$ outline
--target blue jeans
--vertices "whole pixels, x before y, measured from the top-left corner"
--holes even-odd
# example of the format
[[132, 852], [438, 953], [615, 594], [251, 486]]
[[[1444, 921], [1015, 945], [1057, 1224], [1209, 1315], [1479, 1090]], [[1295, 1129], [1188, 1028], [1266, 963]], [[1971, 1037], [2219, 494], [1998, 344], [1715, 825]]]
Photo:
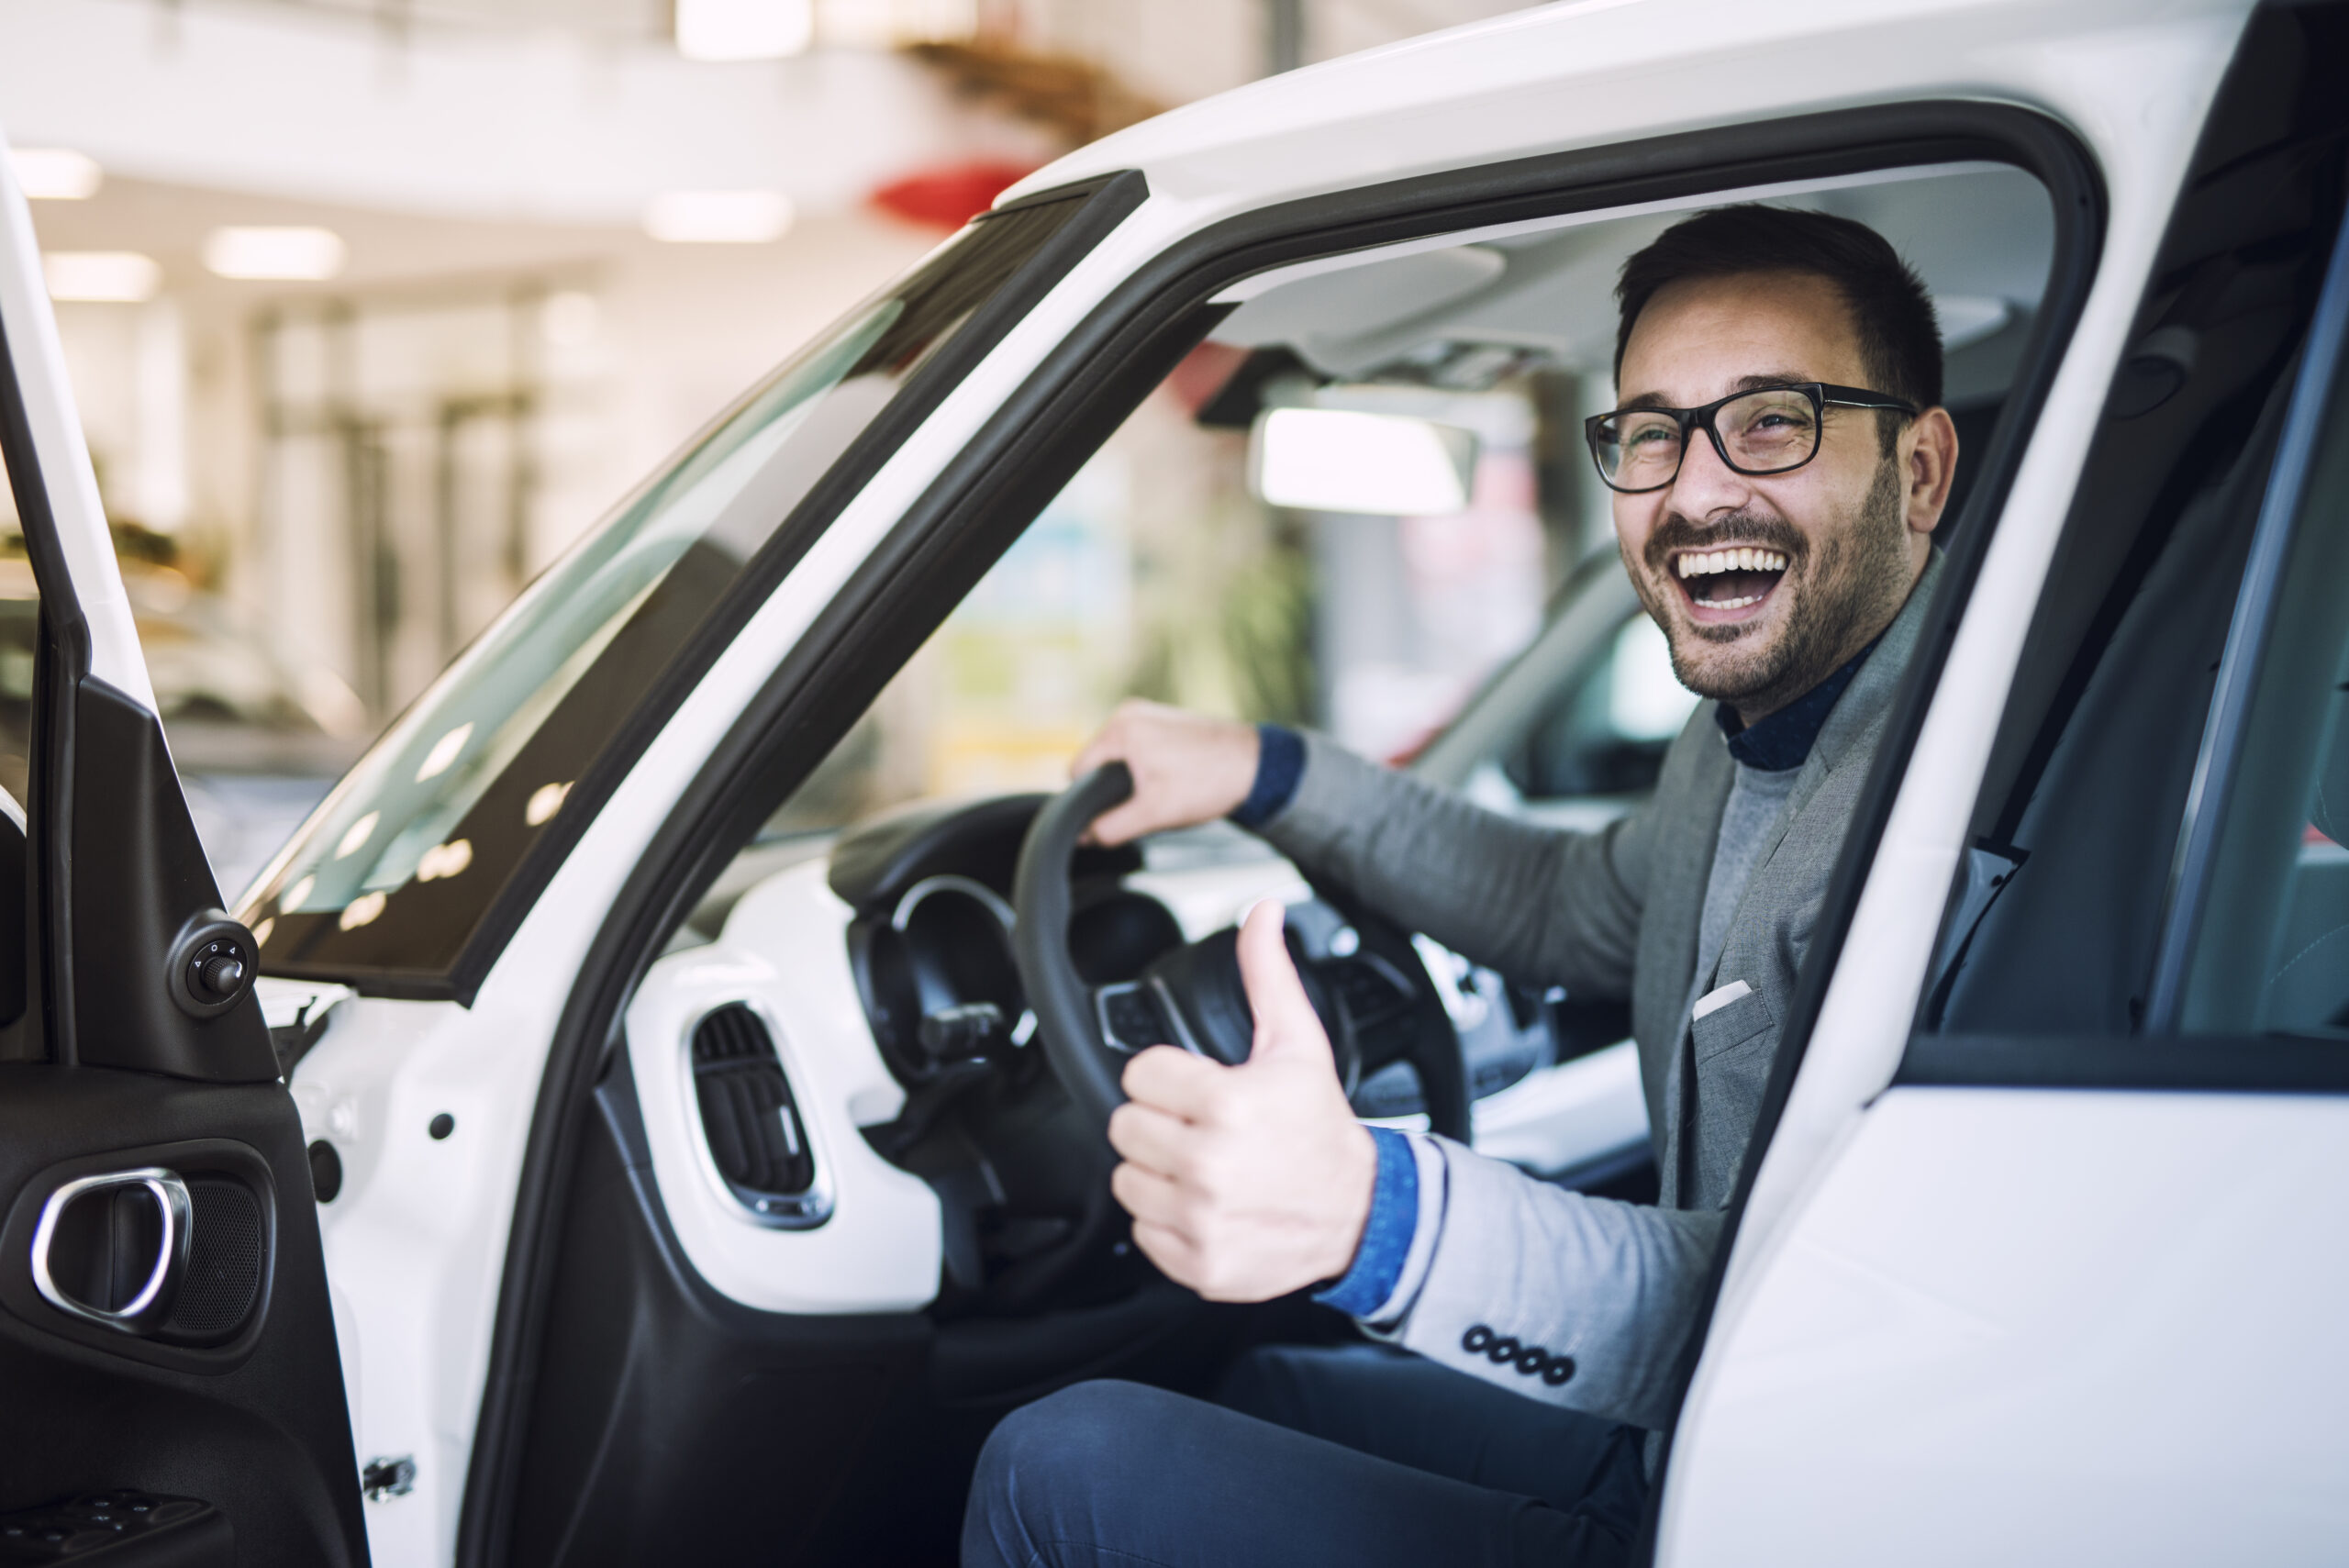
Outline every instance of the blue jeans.
[[1214, 1405], [1141, 1385], [1105, 1380], [1078, 1385], [1014, 1412], [998, 1426], [979, 1459], [963, 1534], [963, 1568], [1210, 1568], [1425, 1565], [1611, 1565], [1627, 1557], [1645, 1500], [1640, 1430], [1536, 1402], [1399, 1351], [1360, 1345], [1340, 1349], [1265, 1348], [1241, 1360]]

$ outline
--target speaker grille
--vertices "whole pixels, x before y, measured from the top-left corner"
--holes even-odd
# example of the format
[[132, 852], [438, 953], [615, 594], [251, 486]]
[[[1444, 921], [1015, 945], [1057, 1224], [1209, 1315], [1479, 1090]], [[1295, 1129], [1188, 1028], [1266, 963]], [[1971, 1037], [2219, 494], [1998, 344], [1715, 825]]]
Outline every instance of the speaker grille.
[[192, 1207], [190, 1256], [173, 1310], [161, 1329], [165, 1338], [201, 1340], [228, 1338], [244, 1325], [260, 1296], [266, 1262], [266, 1229], [259, 1198], [241, 1182], [230, 1176], [198, 1174], [186, 1180]]
[[712, 1158], [729, 1186], [752, 1207], [767, 1212], [759, 1197], [806, 1195], [815, 1181], [814, 1161], [795, 1101], [765, 1022], [748, 1007], [737, 1003], [707, 1014], [695, 1029], [691, 1048], [699, 1112]]

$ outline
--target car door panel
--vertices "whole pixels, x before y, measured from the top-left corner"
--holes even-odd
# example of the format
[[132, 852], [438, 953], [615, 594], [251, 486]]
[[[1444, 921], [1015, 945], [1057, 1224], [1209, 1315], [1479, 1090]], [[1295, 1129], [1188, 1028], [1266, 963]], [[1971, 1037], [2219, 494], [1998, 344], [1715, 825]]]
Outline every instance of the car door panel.
[[[2282, 602], [2329, 636], [2324, 662], [2283, 658], [2302, 712], [2339, 717], [2345, 629], [2334, 606], [2349, 432], [2337, 372], [2349, 323], [2349, 241], [2338, 207], [2349, 6], [2269, 7], [2254, 17], [2220, 92], [2163, 238], [2101, 427], [2081, 449], [2079, 502], [2060, 522], [2007, 517], [2053, 564], [2031, 595], [1986, 600], [1991, 566], [1967, 611], [1809, 1042], [1779, 1065], [1776, 1135], [1738, 1200], [1733, 1255], [1675, 1442], [1662, 1516], [1660, 1562], [2337, 1562], [2349, 1507], [2338, 1483], [2349, 1440], [2349, 1359], [2330, 1322], [2349, 1276], [2341, 1215], [2349, 1183], [2349, 1056], [2338, 1031], [2232, 1016], [2186, 1029], [2162, 1012], [2194, 957], [2198, 832], [2224, 802], [2238, 760], [2211, 743], [2262, 681], [2263, 606]], [[2331, 844], [2295, 795], [2259, 823], [2274, 865], [2326, 860]], [[2165, 325], [2195, 335], [2196, 362], [2144, 390], [2146, 332]], [[2018, 634], [2019, 664], [1987, 679], [1980, 645]], [[2288, 883], [2270, 877], [2278, 940], [2290, 940]], [[2286, 727], [2298, 786], [2317, 737]], [[1928, 851], [1971, 823], [1966, 857]], [[2295, 517], [2311, 560], [2281, 548]], [[2254, 993], [2269, 971], [2237, 962]]]
[[25, 1003], [0, 1046], [0, 1368], [8, 1418], [0, 1429], [0, 1543], [104, 1548], [105, 1561], [362, 1563], [367, 1560], [358, 1483], [302, 1130], [251, 990], [252, 935], [227, 917], [170, 761], [69, 391], [25, 206], [0, 157], [0, 450], [40, 596], [29, 793], [23, 827], [4, 823], [0, 903], [23, 910], [22, 940], [0, 951]]
[[1708, 1390], [1705, 1439], [1676, 1480], [1702, 1503], [1675, 1520], [1672, 1562], [2273, 1563], [2335, 1562], [2349, 1529], [2349, 1494], [2339, 1485], [2349, 1407], [2309, 1391], [2349, 1392], [2349, 1350], [2335, 1324], [2349, 1276], [2340, 1216], [2349, 1195], [2349, 1097], [1916, 1085], [1879, 1099], [1791, 1228], [1776, 1263], [1728, 1337], [1707, 1347], [1721, 1368]]

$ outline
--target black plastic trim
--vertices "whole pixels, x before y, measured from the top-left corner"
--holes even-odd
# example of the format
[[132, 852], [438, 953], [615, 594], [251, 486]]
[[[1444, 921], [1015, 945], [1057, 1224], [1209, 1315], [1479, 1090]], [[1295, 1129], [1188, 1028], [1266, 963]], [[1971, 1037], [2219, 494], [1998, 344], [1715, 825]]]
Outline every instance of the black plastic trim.
[[91, 635], [60, 547], [44, 472], [36, 448], [5, 324], [0, 322], [0, 443], [40, 603], [32, 715], [32, 769], [25, 803], [30, 851], [27, 862], [28, 1000], [45, 1033], [50, 1061], [65, 1066], [79, 1060], [71, 1007], [45, 1005], [45, 998], [72, 996], [72, 695], [90, 670]]
[[[581, 967], [585, 977], [559, 1022], [525, 1155], [458, 1545], [460, 1568], [490, 1568], [502, 1548], [525, 1399], [536, 1373], [537, 1329], [576, 1128], [626, 1001], [667, 935], [774, 802], [768, 798], [803, 777], [1011, 540], [1090, 450], [1223, 314], [1206, 301], [1228, 281], [1286, 262], [1489, 224], [1612, 207], [1775, 182], [1980, 159], [2011, 164], [2040, 178], [2055, 207], [2058, 245], [2049, 292], [1968, 517], [1995, 517], [2021, 454], [2009, 434], [2036, 417], [2094, 272], [2103, 231], [2104, 190], [2085, 149], [2058, 123], [2021, 106], [1988, 102], [1923, 102], [1825, 112], [1406, 179], [1244, 213], [1180, 240], [1141, 267], [1074, 329], [952, 461], [810, 627], [706, 762], [629, 875]], [[1907, 707], [1940, 667], [1988, 528], [1966, 526], [1940, 614], [1902, 691]], [[1815, 952], [1840, 945], [1860, 859], [1849, 846]], [[1865, 849], [1872, 852], [1890, 795], [1879, 787], [1864, 806]], [[1914, 740], [1913, 719], [1887, 743], [1902, 759]], [[1807, 1033], [1823, 974], [1798, 1014]]]
[[689, 693], [844, 508], [945, 398], [1070, 271], [1148, 196], [1143, 177], [1130, 171], [1037, 194], [975, 220], [1063, 201], [1085, 204], [906, 384], [752, 557], [713, 610], [580, 777], [560, 812], [534, 840], [445, 973], [271, 959], [266, 971], [274, 975], [346, 983], [363, 995], [411, 1000], [454, 1000], [468, 1007], [509, 940], [596, 816]]
[[[235, 1138], [207, 1137], [73, 1155], [26, 1178], [0, 1231], [0, 1251], [7, 1261], [0, 1269], [0, 1304], [33, 1328], [106, 1354], [196, 1374], [217, 1375], [242, 1366], [258, 1346], [268, 1319], [275, 1270], [280, 1205], [273, 1173], [261, 1151]], [[185, 1177], [225, 1176], [239, 1182], [256, 1200], [262, 1231], [260, 1279], [251, 1303], [233, 1329], [198, 1339], [169, 1332], [167, 1313], [164, 1331], [137, 1338], [69, 1318], [37, 1295], [28, 1270], [22, 1272], [17, 1259], [29, 1256], [35, 1225], [47, 1196], [67, 1180], [145, 1165], [164, 1166]]]
[[2349, 1095], [2349, 1040], [2288, 1037], [2128, 1037], [1920, 1036], [1911, 1042], [1892, 1082], [1892, 1087], [1935, 1087]]
[[2244, 751], [2271, 627], [2282, 595], [2280, 579], [2292, 542], [2305, 521], [2303, 509], [2312, 469], [2321, 455], [2349, 334], [2349, 222], [2336, 232], [2264, 497], [2229, 632], [2187, 810], [2183, 848], [2157, 957], [2145, 1022], [2147, 1034], [2166, 1034], [2176, 1029], [2194, 941], [2201, 921], [2237, 773]]

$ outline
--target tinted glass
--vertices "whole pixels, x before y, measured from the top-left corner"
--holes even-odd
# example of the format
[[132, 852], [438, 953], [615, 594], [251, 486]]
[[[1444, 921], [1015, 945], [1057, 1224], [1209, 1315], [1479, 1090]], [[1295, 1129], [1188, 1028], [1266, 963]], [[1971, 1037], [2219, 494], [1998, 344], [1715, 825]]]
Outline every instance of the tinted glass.
[[272, 971], [330, 975], [369, 971], [447, 971], [531, 846], [573, 805], [573, 788], [628, 733], [631, 718], [765, 543], [906, 384], [1083, 204], [1073, 200], [1008, 212], [976, 223], [899, 283], [868, 300], [749, 394], [521, 595], [370, 751], [267, 871], [243, 908]]
[[2277, 580], [2280, 591], [2259, 662], [2258, 684], [2245, 716], [2240, 763], [2215, 801], [2221, 813], [2210, 879], [2193, 936], [2178, 1024], [2187, 1032], [2349, 1034], [2349, 606], [2341, 586], [2349, 577], [2349, 410], [2337, 395], [2314, 463], [2292, 547]]
[[[2014, 673], [1951, 897], [1920, 1022], [1952, 1036], [2131, 1037], [2167, 1029], [2165, 931], [2177, 917], [2181, 857], [2213, 782], [2198, 771], [2220, 672], [2334, 234], [2334, 220], [2248, 148], [2298, 149], [2299, 133], [2265, 106], [2241, 122], [2214, 121], [2210, 174], [2190, 181], [2133, 328], [2139, 339], [2165, 323], [2192, 322], [2192, 355], [2131, 359], [2115, 377]], [[2291, 789], [2265, 796], [2257, 854], [2229, 853], [2247, 879], [2231, 918], [2264, 907], [2235, 963], [2243, 984], [2260, 990], [2277, 974], [2299, 888], [2296, 868], [2312, 822], [2313, 765], [2326, 714], [2307, 707], [2262, 728], [2273, 740], [2297, 728]], [[2339, 151], [2291, 165], [2321, 189], [2337, 189]], [[2337, 121], [2341, 100], [2310, 76], [2307, 108]], [[2226, 1018], [2206, 1010], [2201, 1027], [2248, 1028], [2256, 1013], [2239, 1000]]]

